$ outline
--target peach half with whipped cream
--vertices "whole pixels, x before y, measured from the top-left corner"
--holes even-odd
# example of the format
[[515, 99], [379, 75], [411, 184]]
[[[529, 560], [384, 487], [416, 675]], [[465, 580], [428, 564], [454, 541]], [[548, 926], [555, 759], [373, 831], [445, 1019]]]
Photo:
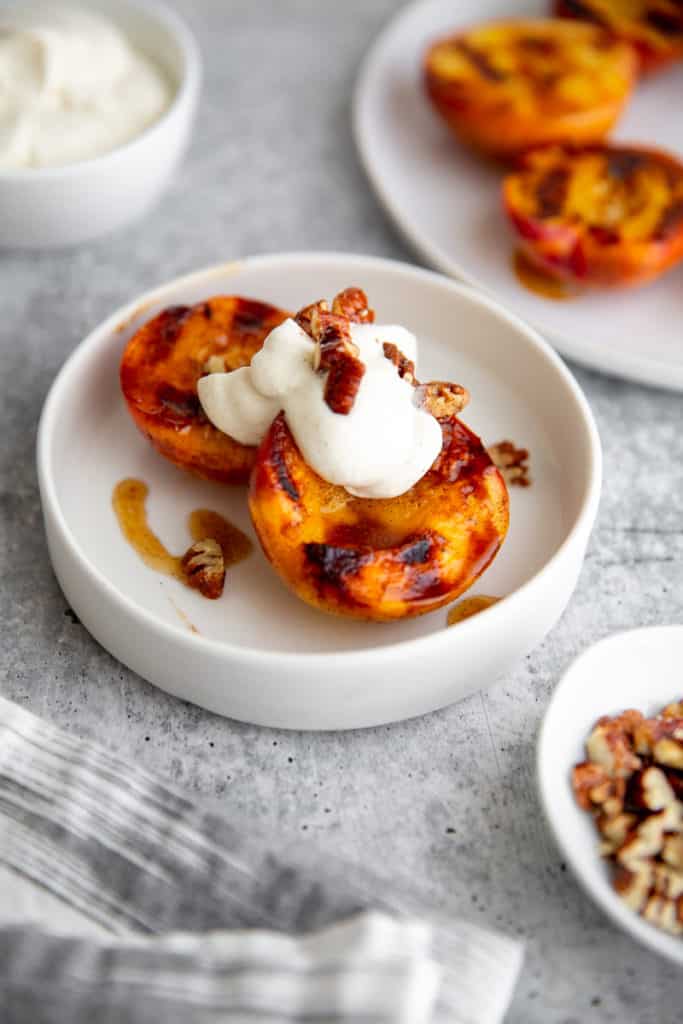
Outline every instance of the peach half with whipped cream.
[[[421, 383], [417, 376], [417, 339], [401, 325], [378, 325], [363, 290], [348, 287], [328, 304], [324, 299], [302, 309], [293, 318], [267, 305], [248, 359], [244, 347], [235, 361], [206, 347], [209, 330], [192, 329], [192, 344], [182, 352], [185, 363], [199, 337], [187, 386], [194, 397], [193, 462], [185, 461], [189, 469], [201, 466], [202, 429], [219, 461], [210, 463], [213, 478], [237, 481], [250, 464], [249, 511], [264, 554], [286, 584], [307, 603], [329, 613], [377, 621], [390, 621], [431, 611], [454, 600], [475, 582], [499, 552], [508, 528], [509, 504], [506, 484], [479, 438], [458, 418], [470, 395], [462, 385], [440, 381]], [[149, 338], [154, 346], [168, 347], [187, 328], [174, 326], [169, 336], [158, 317]], [[158, 361], [157, 389], [164, 389], [164, 365], [178, 369], [168, 351]], [[239, 461], [239, 474], [221, 473], [220, 454], [230, 463]], [[162, 446], [152, 439], [177, 462], [183, 444]], [[143, 363], [140, 336], [128, 343]], [[186, 313], [187, 321], [202, 315], [197, 306]], [[248, 300], [231, 297], [232, 312]], [[268, 320], [273, 326], [264, 337], [263, 325]], [[131, 362], [126, 351], [123, 369]], [[131, 408], [138, 423], [141, 412]]]

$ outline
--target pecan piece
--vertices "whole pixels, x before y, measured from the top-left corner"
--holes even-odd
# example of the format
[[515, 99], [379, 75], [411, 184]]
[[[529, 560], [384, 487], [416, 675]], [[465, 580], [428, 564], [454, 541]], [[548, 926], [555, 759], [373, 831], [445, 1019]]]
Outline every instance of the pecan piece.
[[212, 599], [217, 599], [223, 592], [226, 571], [222, 548], [215, 539], [207, 538], [194, 543], [181, 558], [181, 567], [186, 581], [189, 586], [200, 591], [203, 596]]
[[680, 739], [665, 737], [656, 742], [653, 749], [653, 757], [656, 763], [671, 768], [679, 770], [683, 770], [683, 741]]
[[[573, 770], [572, 781], [573, 790], [578, 803], [586, 810], [590, 809], [596, 804], [600, 804], [609, 795], [609, 791], [602, 790], [607, 783], [608, 787], [611, 780], [604, 766], [588, 761], [576, 765]], [[601, 801], [600, 797], [603, 792], [605, 793]]]
[[683, 920], [679, 913], [679, 901], [674, 901], [655, 894], [651, 896], [642, 912], [644, 918], [661, 929], [675, 935], [683, 935]]
[[614, 880], [614, 888], [629, 908], [637, 912], [642, 913], [654, 884], [654, 867], [648, 860], [628, 868], [620, 867], [617, 871]]
[[630, 867], [636, 861], [642, 861], [652, 857], [658, 857], [663, 850], [665, 835], [671, 832], [676, 832], [680, 831], [681, 809], [679, 803], [674, 803], [661, 810], [646, 817], [630, 836], [616, 854], [617, 860], [626, 867]]
[[384, 356], [396, 367], [399, 377], [405, 380], [412, 385], [417, 385], [417, 381], [415, 377], [415, 366], [414, 362], [408, 359], [398, 347], [394, 343], [384, 342], [383, 347]]
[[317, 302], [310, 304], [298, 311], [294, 318], [296, 323], [308, 334], [312, 337], [311, 319], [314, 310], [321, 312], [329, 311], [329, 306], [326, 300], [322, 299]]
[[676, 802], [676, 796], [663, 771], [655, 765], [651, 765], [643, 770], [634, 774], [629, 781], [627, 796], [628, 804], [638, 809], [643, 809], [647, 811], [659, 811]]
[[683, 834], [672, 834], [666, 836], [664, 842], [661, 856], [663, 861], [683, 874]]
[[419, 384], [416, 389], [416, 397], [417, 403], [437, 419], [446, 418], [458, 415], [467, 404], [469, 400], [469, 393], [465, 387], [448, 382], [434, 381], [424, 384]]
[[641, 768], [642, 764], [634, 752], [632, 742], [633, 730], [642, 720], [643, 716], [638, 711], [627, 711], [614, 718], [604, 717], [598, 720], [586, 743], [586, 749], [590, 760], [604, 766], [611, 775], [619, 777], [627, 777]]
[[324, 393], [325, 402], [333, 412], [346, 415], [351, 411], [365, 371], [365, 366], [359, 357], [359, 349], [352, 340], [349, 320], [343, 316], [313, 307], [310, 317], [311, 334], [316, 344], [313, 360], [314, 369], [323, 372], [328, 372]]
[[375, 311], [369, 308], [367, 296], [362, 289], [355, 287], [349, 287], [337, 294], [332, 303], [332, 312], [345, 317], [351, 322], [360, 323], [373, 323], [375, 319]]
[[488, 454], [508, 485], [524, 487], [530, 486], [531, 482], [528, 463], [529, 451], [523, 448], [517, 448], [514, 443], [508, 440], [504, 440], [488, 447]]
[[214, 354], [209, 357], [204, 364], [202, 369], [204, 374], [208, 375], [216, 373], [224, 373], [226, 370], [225, 357], [217, 354]]
[[[683, 740], [683, 719], [676, 717], [669, 716], [644, 719], [634, 728], [634, 744], [637, 753], [652, 756], [655, 748], [661, 740], [669, 738]], [[667, 751], [667, 744], [662, 750]]]
[[683, 700], [671, 703], [664, 708], [658, 717], [667, 719], [670, 718], [674, 718], [683, 720]]

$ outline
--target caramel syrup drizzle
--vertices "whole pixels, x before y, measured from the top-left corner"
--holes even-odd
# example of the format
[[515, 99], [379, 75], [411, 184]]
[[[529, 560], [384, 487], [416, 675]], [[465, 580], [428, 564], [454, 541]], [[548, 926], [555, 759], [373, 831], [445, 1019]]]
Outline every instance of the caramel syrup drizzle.
[[545, 298], [560, 301], [572, 298], [574, 294], [569, 285], [546, 274], [538, 268], [532, 265], [526, 256], [521, 250], [516, 250], [513, 257], [513, 270], [520, 283], [528, 290]]
[[500, 601], [500, 597], [481, 595], [477, 595], [465, 599], [459, 602], [449, 609], [447, 617], [447, 626], [452, 626], [485, 610]]
[[[112, 504], [123, 535], [144, 563], [153, 570], [186, 583], [181, 564], [182, 555], [176, 556], [169, 551], [149, 526], [146, 503], [149, 488], [143, 481], [128, 477], [116, 484], [112, 497]], [[188, 518], [188, 528], [194, 542], [209, 538], [215, 539], [222, 549], [226, 569], [245, 559], [252, 551], [252, 543], [244, 533], [217, 512], [206, 509], [195, 509]]]

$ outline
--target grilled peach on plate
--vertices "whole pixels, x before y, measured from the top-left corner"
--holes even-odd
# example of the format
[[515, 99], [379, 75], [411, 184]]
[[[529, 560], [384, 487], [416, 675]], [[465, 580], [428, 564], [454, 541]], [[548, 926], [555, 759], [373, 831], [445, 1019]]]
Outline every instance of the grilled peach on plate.
[[497, 554], [508, 529], [508, 497], [505, 483], [478, 438], [455, 416], [441, 420], [444, 447], [433, 466], [407, 493], [392, 499], [360, 499], [320, 478], [305, 462], [281, 414], [274, 422], [258, 453], [250, 481], [249, 504], [251, 517], [266, 556], [290, 588], [306, 602], [322, 610], [346, 616], [384, 621], [422, 614], [454, 600], [476, 580]]
[[506, 157], [534, 146], [557, 142], [590, 143], [602, 139], [615, 123], [630, 93], [636, 77], [637, 60], [632, 48], [598, 26], [560, 19], [494, 21], [434, 42], [427, 52], [424, 65], [425, 86], [430, 100], [458, 138], [493, 156]]
[[632, 44], [638, 54], [642, 68], [646, 73], [655, 70], [683, 57], [683, 4], [677, 0], [598, 0], [556, 0], [555, 9], [558, 15], [590, 22], [608, 28], [618, 37]]
[[520, 169], [506, 176], [503, 188], [504, 204], [525, 256], [548, 275], [583, 286], [643, 285], [683, 259], [683, 163], [666, 152], [631, 146], [596, 146], [579, 148], [549, 148], [527, 154]]
[[269, 304], [238, 296], [218, 296], [194, 305], [169, 307], [140, 328], [126, 345], [120, 368], [121, 387], [130, 412], [138, 427], [163, 456], [198, 476], [226, 483], [245, 483], [248, 479], [256, 449], [243, 445], [217, 430], [205, 417], [197, 396], [197, 380], [214, 368], [232, 370], [247, 365], [272, 329], [290, 314]]

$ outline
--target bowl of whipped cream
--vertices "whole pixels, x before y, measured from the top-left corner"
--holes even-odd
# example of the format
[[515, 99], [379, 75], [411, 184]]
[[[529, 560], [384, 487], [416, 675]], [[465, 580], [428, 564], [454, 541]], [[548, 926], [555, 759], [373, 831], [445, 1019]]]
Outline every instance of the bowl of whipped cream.
[[127, 0], [88, 0], [87, 5], [14, 2], [0, 9], [0, 246], [31, 248], [55, 247], [83, 242], [120, 228], [143, 214], [157, 201], [175, 170], [189, 138], [200, 87], [200, 57], [192, 34], [175, 14], [158, 3]]

